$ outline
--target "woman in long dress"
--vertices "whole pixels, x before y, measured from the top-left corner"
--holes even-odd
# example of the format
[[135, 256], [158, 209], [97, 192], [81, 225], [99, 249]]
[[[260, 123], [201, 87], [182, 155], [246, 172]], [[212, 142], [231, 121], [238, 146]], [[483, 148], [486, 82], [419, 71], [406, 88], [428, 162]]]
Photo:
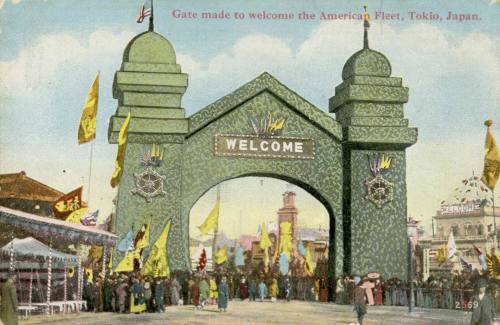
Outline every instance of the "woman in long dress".
[[372, 306], [373, 304], [374, 306], [374, 299], [372, 290], [374, 287], [374, 285], [366, 276], [363, 280], [363, 284], [360, 286], [365, 289], [366, 293], [366, 296], [368, 301], [368, 305]]
[[210, 302], [211, 304], [215, 304], [217, 302], [218, 296], [218, 290], [217, 285], [214, 279], [212, 278], [211, 277], [209, 281], [210, 291]]
[[132, 288], [132, 292], [130, 300], [130, 312], [138, 314], [143, 312], [146, 311], [145, 296], [145, 290], [144, 285], [140, 282], [138, 278], [134, 278], [134, 282]]
[[171, 299], [170, 297], [171, 303], [173, 306], [178, 305], [180, 296], [179, 292], [180, 292], [181, 287], [179, 283], [175, 277], [171, 280], [170, 287]]

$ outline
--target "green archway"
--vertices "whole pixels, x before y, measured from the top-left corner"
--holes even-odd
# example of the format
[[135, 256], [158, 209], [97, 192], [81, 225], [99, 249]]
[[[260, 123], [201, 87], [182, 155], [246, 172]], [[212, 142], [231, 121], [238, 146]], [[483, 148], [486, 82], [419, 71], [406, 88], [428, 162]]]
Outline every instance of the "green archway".
[[[266, 72], [233, 92], [187, 118], [180, 101], [187, 87], [188, 77], [177, 64], [172, 46], [165, 38], [154, 32], [146, 32], [135, 37], [126, 48], [121, 69], [116, 75], [112, 91], [119, 105], [109, 124], [109, 143], [116, 143], [119, 130], [129, 111], [131, 116], [123, 173], [118, 192], [116, 230], [120, 237], [146, 220], [152, 222], [151, 236], [154, 241], [168, 221], [172, 222], [167, 248], [171, 270], [190, 270], [189, 248], [189, 211], [198, 198], [209, 189], [224, 180], [251, 175], [260, 175], [284, 179], [305, 189], [324, 204], [330, 215], [330, 276], [378, 271], [385, 277], [405, 277], [407, 273], [406, 234], [406, 167], [405, 148], [416, 142], [417, 130], [408, 126], [408, 120], [404, 118], [403, 105], [408, 99], [408, 89], [402, 86], [401, 78], [391, 77], [391, 63], [380, 53], [366, 48], [356, 53], [347, 61], [342, 74], [343, 82], [335, 88], [335, 95], [330, 100], [329, 106], [336, 119], [308, 102]], [[147, 165], [153, 150], [162, 159]], [[121, 259], [118, 252], [114, 260]]]

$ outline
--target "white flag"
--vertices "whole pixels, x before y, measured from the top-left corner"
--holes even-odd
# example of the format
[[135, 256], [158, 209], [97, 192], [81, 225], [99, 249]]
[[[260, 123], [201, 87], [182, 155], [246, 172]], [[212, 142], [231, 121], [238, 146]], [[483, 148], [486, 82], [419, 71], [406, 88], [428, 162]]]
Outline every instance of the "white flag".
[[457, 250], [453, 234], [453, 231], [451, 231], [448, 239], [447, 248], [447, 258], [448, 260], [456, 254]]

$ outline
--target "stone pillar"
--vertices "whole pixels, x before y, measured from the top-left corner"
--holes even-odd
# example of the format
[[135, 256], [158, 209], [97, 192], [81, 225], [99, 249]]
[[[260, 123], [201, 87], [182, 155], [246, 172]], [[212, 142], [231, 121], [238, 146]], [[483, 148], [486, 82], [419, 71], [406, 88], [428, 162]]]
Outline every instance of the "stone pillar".
[[344, 136], [343, 150], [344, 170], [343, 226], [344, 230], [344, 273], [349, 274], [364, 274], [371, 271], [380, 272], [384, 278], [391, 277], [407, 278], [407, 239], [406, 222], [407, 210], [406, 187], [406, 160], [405, 149], [415, 143], [417, 138], [417, 129], [408, 127], [408, 120], [404, 118], [403, 104], [408, 101], [408, 88], [402, 86], [402, 78], [391, 77], [391, 66], [384, 54], [365, 48], [352, 56], [344, 66], [342, 74], [343, 82], [335, 88], [335, 95], [330, 99], [329, 108], [331, 112], [336, 114], [336, 118], [342, 125]]

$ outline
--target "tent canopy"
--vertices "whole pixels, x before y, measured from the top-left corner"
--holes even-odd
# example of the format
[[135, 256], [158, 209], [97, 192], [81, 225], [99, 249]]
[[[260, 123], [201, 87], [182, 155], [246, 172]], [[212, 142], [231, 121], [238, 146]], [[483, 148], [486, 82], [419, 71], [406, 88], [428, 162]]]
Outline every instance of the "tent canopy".
[[[40, 257], [44, 258], [48, 258], [49, 254], [50, 247], [35, 239], [31, 237], [28, 237], [23, 239], [14, 239], [3, 247], [2, 246], [1, 250], [3, 254], [10, 254], [11, 248], [12, 243], [14, 247], [14, 252], [15, 256]], [[65, 253], [52, 249], [51, 254], [53, 259], [61, 261], [76, 262], [77, 260], [77, 256]]]

